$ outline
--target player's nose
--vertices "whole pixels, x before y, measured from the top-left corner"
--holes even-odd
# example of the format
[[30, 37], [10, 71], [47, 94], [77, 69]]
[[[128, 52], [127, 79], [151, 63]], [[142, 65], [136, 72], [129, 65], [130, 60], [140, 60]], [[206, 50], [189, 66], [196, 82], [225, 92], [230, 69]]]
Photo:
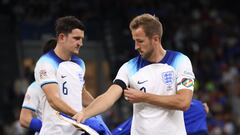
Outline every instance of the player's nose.
[[141, 46], [137, 43], [135, 43], [135, 50], [138, 50], [140, 47]]
[[79, 41], [77, 44], [77, 46], [82, 47], [83, 46], [83, 42]]

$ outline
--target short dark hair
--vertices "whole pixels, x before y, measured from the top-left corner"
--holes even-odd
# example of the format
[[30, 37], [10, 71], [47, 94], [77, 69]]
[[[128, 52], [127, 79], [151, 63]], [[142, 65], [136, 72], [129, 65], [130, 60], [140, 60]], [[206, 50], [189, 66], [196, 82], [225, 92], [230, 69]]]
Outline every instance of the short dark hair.
[[55, 30], [56, 32], [56, 36], [57, 36], [61, 33], [63, 33], [67, 35], [67, 34], [72, 32], [72, 30], [77, 28], [78, 29], [85, 31], [85, 27], [83, 23], [80, 20], [73, 16], [64, 16], [66, 17], [62, 17], [58, 19], [57, 18]]

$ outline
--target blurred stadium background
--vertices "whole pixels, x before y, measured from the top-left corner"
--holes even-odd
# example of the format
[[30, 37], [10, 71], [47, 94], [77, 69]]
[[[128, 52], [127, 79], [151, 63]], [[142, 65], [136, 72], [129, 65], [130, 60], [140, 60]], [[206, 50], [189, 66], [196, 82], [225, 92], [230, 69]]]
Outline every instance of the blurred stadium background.
[[[240, 135], [240, 78], [239, 74], [240, 68], [240, 33], [239, 6], [235, 0], [230, 1], [218, 0], [181, 0], [177, 1], [165, 0], [81, 0], [56, 0], [52, 1], [44, 0], [0, 0], [0, 56], [2, 60], [0, 68], [0, 84], [1, 88], [0, 103], [0, 135], [19, 135], [32, 134], [20, 128], [18, 120], [22, 102], [27, 87], [33, 80], [33, 71], [35, 63], [41, 53], [41, 47], [47, 39], [54, 36], [54, 22], [57, 17], [68, 15], [73, 15], [81, 19], [87, 27], [86, 38], [84, 45], [80, 52], [81, 57], [85, 60], [87, 69], [86, 78], [86, 86], [95, 97], [105, 91], [115, 76], [120, 66], [137, 54], [133, 51], [134, 45], [128, 27], [129, 21], [135, 16], [144, 12], [154, 14], [160, 18], [164, 28], [163, 46], [168, 49], [178, 50], [190, 57], [196, 77], [195, 97], [209, 104], [210, 110], [207, 121], [208, 123], [210, 135]], [[131, 114], [131, 105], [122, 99], [103, 115], [108, 125], [111, 129], [121, 122], [127, 119]]]

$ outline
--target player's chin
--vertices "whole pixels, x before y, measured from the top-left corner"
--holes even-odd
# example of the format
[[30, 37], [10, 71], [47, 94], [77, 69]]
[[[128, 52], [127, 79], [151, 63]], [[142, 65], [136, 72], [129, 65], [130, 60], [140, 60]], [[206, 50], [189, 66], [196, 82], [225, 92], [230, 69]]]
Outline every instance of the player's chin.
[[146, 59], [146, 54], [145, 56], [142, 52], [142, 54], [140, 54], [143, 59]]
[[73, 51], [73, 54], [78, 55], [79, 53], [79, 48], [77, 51], [77, 49]]

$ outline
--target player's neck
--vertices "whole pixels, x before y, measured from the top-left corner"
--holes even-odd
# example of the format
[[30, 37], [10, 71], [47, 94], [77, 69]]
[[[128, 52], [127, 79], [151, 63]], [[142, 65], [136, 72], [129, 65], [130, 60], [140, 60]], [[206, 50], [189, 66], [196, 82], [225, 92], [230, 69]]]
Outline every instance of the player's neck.
[[161, 47], [163, 46], [158, 47], [160, 48], [155, 49], [150, 59], [149, 60], [150, 62], [155, 63], [159, 63], [164, 57], [166, 53], [166, 50]]
[[54, 51], [58, 57], [65, 61], [70, 60], [71, 60], [71, 55], [69, 54], [65, 51], [64, 51], [63, 47], [62, 49], [59, 45], [57, 45], [54, 50]]

